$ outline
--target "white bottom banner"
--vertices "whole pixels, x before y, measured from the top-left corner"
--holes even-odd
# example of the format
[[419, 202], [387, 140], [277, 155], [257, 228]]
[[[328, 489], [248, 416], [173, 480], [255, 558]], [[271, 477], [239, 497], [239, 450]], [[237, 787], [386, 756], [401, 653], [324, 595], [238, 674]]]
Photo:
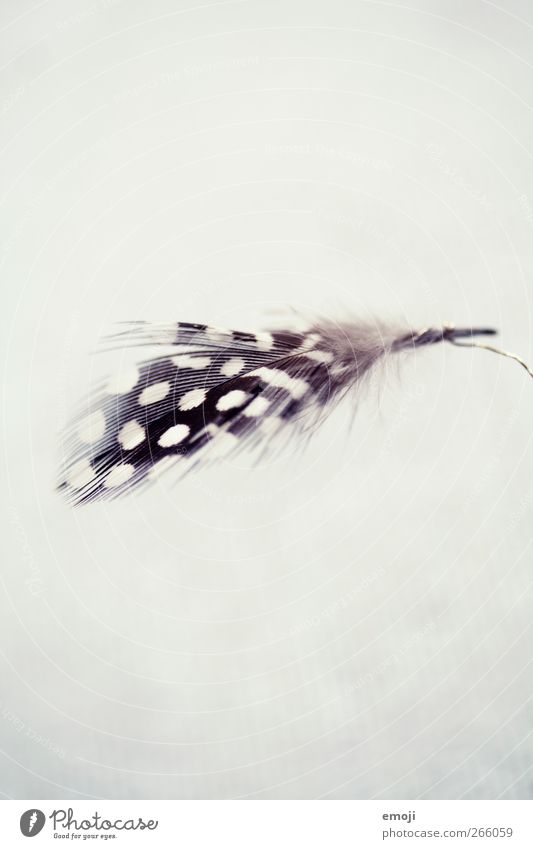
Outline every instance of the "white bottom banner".
[[28, 844], [28, 839], [36, 838], [35, 846], [69, 843], [118, 846], [177, 847], [229, 847], [236, 849], [328, 848], [343, 849], [382, 847], [434, 847], [487, 846], [514, 849], [533, 849], [533, 802], [525, 801], [237, 801], [200, 801], [111, 800], [93, 801], [8, 800], [0, 803], [0, 846], [10, 847]]

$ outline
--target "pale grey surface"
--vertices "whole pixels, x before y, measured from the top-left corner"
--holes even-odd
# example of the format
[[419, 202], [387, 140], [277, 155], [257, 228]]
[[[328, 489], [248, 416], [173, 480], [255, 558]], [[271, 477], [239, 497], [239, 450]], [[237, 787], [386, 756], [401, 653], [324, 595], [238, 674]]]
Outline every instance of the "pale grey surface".
[[412, 323], [493, 323], [503, 330], [503, 344], [532, 358], [530, 301], [533, 252], [532, 75], [533, 11], [527, 2], [315, 2], [201, 2], [2, 2], [2, 215], [3, 345], [6, 362], [3, 586], [0, 616], [0, 791], [7, 797], [531, 797], [531, 636], [532, 383], [517, 365], [486, 353], [440, 347], [390, 369], [361, 405], [350, 432], [351, 405], [338, 410], [301, 458], [275, 460], [250, 473], [245, 459], [120, 502], [70, 511], [53, 491], [58, 430], [75, 402], [108, 363], [87, 355], [114, 321], [132, 318], [171, 318], [255, 328], [267, 313], [289, 304], [300, 310], [399, 318]]

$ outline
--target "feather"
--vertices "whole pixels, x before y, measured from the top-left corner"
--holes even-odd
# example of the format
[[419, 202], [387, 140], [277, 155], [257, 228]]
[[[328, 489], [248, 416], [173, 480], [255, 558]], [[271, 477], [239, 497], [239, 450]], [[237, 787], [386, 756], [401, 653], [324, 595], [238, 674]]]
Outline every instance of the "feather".
[[111, 347], [165, 346], [171, 353], [146, 359], [97, 388], [86, 411], [75, 417], [64, 436], [64, 457], [59, 486], [74, 504], [115, 497], [150, 482], [161, 472], [175, 465], [184, 471], [254, 444], [267, 449], [273, 441], [291, 435], [301, 439], [312, 432], [338, 401], [361, 384], [378, 362], [388, 355], [444, 341], [469, 344], [474, 336], [495, 334], [491, 328], [464, 329], [448, 328], [405, 331], [383, 324], [343, 323], [316, 321], [306, 332], [285, 330], [251, 333], [186, 323], [129, 323], [108, 339]]

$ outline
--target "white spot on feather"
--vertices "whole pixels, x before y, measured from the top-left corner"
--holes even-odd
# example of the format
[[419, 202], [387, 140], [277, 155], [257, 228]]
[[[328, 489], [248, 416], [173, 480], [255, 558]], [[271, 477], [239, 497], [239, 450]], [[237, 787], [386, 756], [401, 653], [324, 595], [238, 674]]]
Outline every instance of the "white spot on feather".
[[280, 369], [263, 366], [256, 370], [251, 372], [251, 376], [258, 376], [266, 383], [271, 386], [284, 389], [296, 400], [301, 399], [310, 389], [309, 384], [303, 379], [293, 377]]
[[190, 426], [183, 424], [177, 424], [166, 430], [160, 437], [158, 441], [159, 446], [164, 447], [168, 447], [176, 445], [183, 441], [190, 433]]
[[127, 482], [133, 475], [135, 470], [133, 465], [128, 463], [121, 463], [112, 468], [105, 478], [104, 483], [104, 488], [113, 488], [121, 485]]
[[319, 344], [322, 340], [320, 334], [316, 333], [308, 333], [303, 339], [301, 345], [296, 348], [292, 353], [293, 355], [298, 354], [304, 354], [308, 356], [310, 355], [309, 349], [314, 347]]
[[110, 377], [106, 387], [107, 394], [125, 394], [135, 387], [139, 378], [139, 370], [134, 366]]
[[171, 362], [179, 368], [187, 368], [193, 370], [200, 370], [208, 367], [211, 363], [211, 358], [207, 356], [199, 357], [184, 354], [171, 357]]
[[167, 381], [162, 381], [145, 387], [139, 396], [138, 401], [140, 405], [144, 406], [156, 403], [162, 400], [168, 395], [170, 388], [170, 383]]
[[218, 347], [218, 346], [227, 344], [232, 339], [232, 331], [224, 328], [210, 327], [205, 332], [205, 337], [206, 341]]
[[105, 432], [106, 422], [104, 414], [100, 409], [85, 418], [78, 424], [78, 434], [81, 441], [86, 444], [92, 444], [101, 439]]
[[332, 362], [334, 358], [332, 352], [317, 350], [306, 352], [305, 356], [310, 359], [314, 360], [319, 363], [328, 364]]
[[199, 388], [190, 391], [184, 394], [179, 403], [179, 409], [184, 411], [192, 409], [199, 406], [204, 402], [207, 392], [207, 390], [203, 388]]
[[216, 405], [217, 410], [224, 411], [237, 407], [242, 406], [245, 402], [248, 396], [243, 390], [235, 389], [220, 397]]
[[223, 376], [230, 377], [234, 376], [243, 370], [245, 366], [245, 361], [241, 358], [233, 358], [229, 360], [221, 367], [220, 372]]
[[257, 346], [260, 350], [267, 351], [271, 349], [274, 343], [274, 339], [271, 333], [267, 332], [261, 332], [256, 334]]
[[247, 406], [243, 412], [246, 417], [258, 417], [263, 415], [270, 405], [270, 402], [265, 398], [261, 397], [257, 397]]
[[118, 438], [119, 442], [125, 450], [131, 450], [141, 443], [145, 438], [145, 429], [135, 420], [131, 420], [123, 425], [119, 433]]
[[72, 465], [68, 470], [66, 476], [66, 481], [68, 485], [75, 489], [82, 489], [94, 480], [96, 475], [88, 459], [85, 458]]

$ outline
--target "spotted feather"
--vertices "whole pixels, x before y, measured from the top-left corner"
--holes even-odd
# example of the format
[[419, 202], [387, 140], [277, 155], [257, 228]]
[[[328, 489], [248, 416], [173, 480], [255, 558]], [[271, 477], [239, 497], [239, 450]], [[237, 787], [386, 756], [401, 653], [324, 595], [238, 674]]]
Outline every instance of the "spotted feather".
[[165, 346], [171, 352], [144, 361], [115, 376], [97, 389], [87, 411], [75, 418], [63, 437], [64, 459], [59, 486], [75, 504], [121, 495], [152, 480], [159, 472], [180, 464], [184, 471], [201, 462], [207, 462], [253, 444], [269, 446], [277, 434], [290, 432], [302, 436], [315, 428], [322, 417], [386, 355], [432, 343], [494, 333], [491, 329], [444, 329], [404, 332], [382, 325], [320, 321], [306, 331], [278, 330], [253, 333], [186, 323], [129, 323], [109, 339], [111, 346]]

